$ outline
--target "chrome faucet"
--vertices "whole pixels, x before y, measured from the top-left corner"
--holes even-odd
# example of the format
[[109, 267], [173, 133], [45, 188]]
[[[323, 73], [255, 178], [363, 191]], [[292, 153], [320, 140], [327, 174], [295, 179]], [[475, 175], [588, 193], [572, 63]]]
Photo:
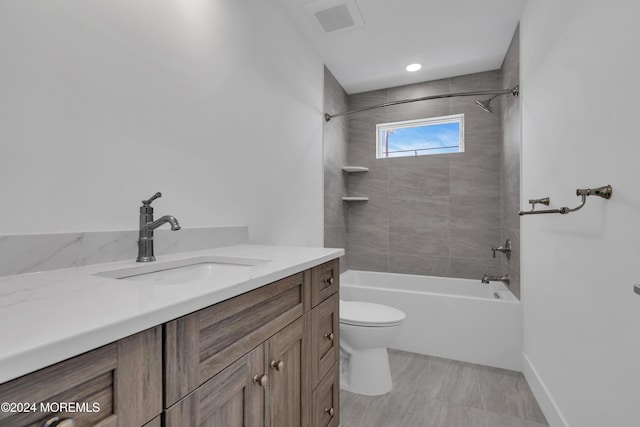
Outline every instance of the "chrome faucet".
[[138, 253], [137, 262], [148, 262], [155, 261], [153, 237], [155, 229], [166, 223], [170, 224], [172, 230], [177, 231], [181, 228], [176, 218], [170, 215], [166, 215], [154, 221], [153, 218], [153, 208], [150, 204], [157, 198], [161, 197], [161, 193], [158, 192], [150, 198], [142, 201], [143, 204], [140, 208], [140, 223], [138, 247]]
[[487, 284], [491, 282], [492, 281], [500, 281], [506, 284], [506, 285], [510, 285], [509, 273], [502, 276], [493, 276], [485, 274], [481, 280], [481, 282]]

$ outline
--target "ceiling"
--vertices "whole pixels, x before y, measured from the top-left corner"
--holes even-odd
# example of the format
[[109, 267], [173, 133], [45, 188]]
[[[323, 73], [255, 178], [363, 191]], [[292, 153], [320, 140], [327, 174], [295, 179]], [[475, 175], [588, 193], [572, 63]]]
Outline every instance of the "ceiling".
[[[526, 0], [275, 0], [282, 5], [286, 13], [348, 93], [355, 93], [485, 71], [499, 68], [521, 15]], [[319, 9], [335, 6], [350, 1], [359, 11], [364, 25], [330, 32], [325, 32], [313, 13]], [[405, 70], [406, 65], [417, 62], [423, 65], [420, 71], [410, 73]]]

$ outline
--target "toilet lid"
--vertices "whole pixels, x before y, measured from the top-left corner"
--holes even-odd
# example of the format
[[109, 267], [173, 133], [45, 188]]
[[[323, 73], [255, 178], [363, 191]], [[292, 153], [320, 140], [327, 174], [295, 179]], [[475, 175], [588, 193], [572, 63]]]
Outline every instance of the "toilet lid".
[[340, 323], [357, 326], [379, 327], [388, 326], [395, 326], [403, 323], [406, 317], [405, 313], [395, 308], [379, 304], [357, 301], [346, 301], [340, 300]]

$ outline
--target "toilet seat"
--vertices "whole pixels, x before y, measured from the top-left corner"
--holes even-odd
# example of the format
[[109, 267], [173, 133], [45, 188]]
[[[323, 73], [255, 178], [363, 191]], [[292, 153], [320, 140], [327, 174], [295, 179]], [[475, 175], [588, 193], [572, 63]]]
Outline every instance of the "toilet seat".
[[387, 327], [399, 325], [404, 322], [406, 315], [401, 311], [392, 307], [379, 304], [357, 301], [346, 301], [340, 300], [340, 323], [353, 326], [374, 327]]

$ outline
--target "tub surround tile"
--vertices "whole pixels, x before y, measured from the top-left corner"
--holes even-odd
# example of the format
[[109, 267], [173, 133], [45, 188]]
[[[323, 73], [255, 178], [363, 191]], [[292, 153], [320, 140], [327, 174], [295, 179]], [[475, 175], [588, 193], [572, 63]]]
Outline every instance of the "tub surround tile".
[[[417, 102], [416, 105], [406, 104], [399, 104], [388, 108], [389, 112], [388, 122], [400, 122], [410, 120], [422, 119], [428, 117], [440, 117], [449, 115], [450, 109], [450, 99], [439, 99], [422, 102]], [[409, 98], [414, 98], [419, 96], [413, 96]]]
[[511, 256], [508, 260], [504, 254], [501, 258], [500, 257], [502, 266], [508, 268], [513, 269], [518, 272], [520, 272], [520, 230], [518, 229], [502, 228], [502, 242], [504, 243], [506, 239], [510, 239], [512, 247]]
[[432, 227], [422, 228], [393, 226], [389, 228], [389, 252], [395, 254], [403, 254], [433, 256], [449, 256], [450, 240], [450, 230], [445, 227]]
[[[496, 99], [493, 100], [490, 105], [493, 111], [492, 113], [487, 113], [474, 103], [475, 98], [452, 98], [450, 102], [450, 114], [464, 114], [465, 118], [465, 128], [476, 129], [480, 129], [484, 127], [488, 127], [499, 128], [501, 124], [500, 113], [500, 102]], [[488, 99], [490, 96], [478, 97], [478, 99]]]
[[[520, 208], [520, 160], [522, 147], [521, 134], [521, 120], [520, 97], [501, 97], [502, 142], [501, 140], [502, 154], [501, 164], [502, 174], [501, 181], [503, 237], [512, 237], [514, 250], [508, 269], [512, 283], [510, 288], [516, 297], [520, 299], [520, 276], [519, 253], [520, 244], [519, 240], [520, 218], [518, 214]], [[519, 28], [517, 26], [501, 68], [502, 72], [503, 86], [509, 88], [519, 83]], [[522, 207], [527, 210], [527, 205]]]
[[[492, 255], [491, 247], [501, 244], [501, 235], [500, 228], [490, 228], [475, 226], [473, 219], [465, 225], [461, 225], [452, 229], [450, 238], [451, 240], [450, 253], [452, 257], [463, 258], [477, 258], [482, 259], [487, 258], [493, 260]], [[495, 260], [499, 261], [496, 254]]]
[[386, 226], [352, 225], [347, 227], [348, 244], [347, 249], [351, 251], [358, 251], [388, 253], [388, 244], [389, 240], [388, 235], [388, 229]]
[[451, 196], [451, 224], [452, 230], [460, 228], [492, 228], [496, 226], [501, 214], [501, 201], [499, 195], [488, 195], [484, 196], [472, 195], [466, 196]]
[[407, 200], [392, 198], [389, 205], [389, 227], [407, 227], [422, 228], [449, 227], [452, 208], [449, 196], [434, 196], [425, 201], [415, 200]]
[[449, 196], [449, 169], [448, 165], [442, 165], [428, 168], [424, 167], [416, 167], [398, 168], [390, 167], [389, 172], [389, 193], [398, 199], [419, 200], [427, 200], [433, 196]]
[[338, 226], [334, 227], [325, 227], [325, 232], [324, 236], [325, 242], [325, 247], [346, 248], [347, 244], [347, 235], [346, 226]]
[[[343, 116], [323, 123], [323, 160], [324, 182], [324, 247], [332, 247], [347, 248], [347, 224], [348, 206], [342, 201], [342, 197], [348, 195], [348, 175], [342, 171], [342, 167], [347, 165], [348, 150], [347, 143], [349, 135], [349, 119]], [[347, 110], [349, 97], [329, 70], [325, 66], [324, 71], [324, 104], [325, 112], [336, 113]], [[341, 258], [340, 266], [342, 271], [348, 267], [346, 255]]]
[[[377, 90], [352, 94], [348, 96], [348, 106], [349, 110], [357, 109], [379, 104], [383, 103], [388, 101], [388, 96], [389, 89], [381, 89]], [[376, 111], [375, 109], [370, 111]]]
[[[461, 92], [485, 90], [502, 89], [502, 75], [500, 70], [496, 69], [491, 71], [476, 73], [453, 77], [449, 79], [449, 92]], [[455, 98], [458, 99], [465, 99], [463, 98]]]
[[[515, 192], [507, 192], [502, 194], [502, 207], [503, 227], [511, 229], [520, 229], [520, 222], [521, 218], [519, 212], [521, 209], [520, 204], [520, 195], [519, 190]], [[522, 210], [530, 210], [530, 205], [523, 205]]]
[[356, 173], [348, 174], [348, 194], [354, 196], [368, 196], [372, 199], [380, 197], [388, 198], [389, 190], [389, 186], [388, 169], [386, 164], [377, 164], [370, 167], [368, 172]]
[[[389, 108], [389, 122], [419, 119], [427, 117], [435, 117], [444, 116], [449, 114], [449, 98], [430, 100], [431, 101], [401, 104]], [[396, 87], [389, 89], [389, 101], [418, 98], [443, 94], [447, 93], [449, 84], [448, 79], [438, 80]]]
[[389, 272], [389, 255], [385, 252], [370, 252], [359, 250], [352, 250], [348, 249], [347, 256], [348, 257], [349, 269], [366, 271]]
[[450, 257], [421, 256], [406, 254], [395, 254], [393, 253], [389, 255], [389, 272], [393, 273], [423, 275], [430, 276], [451, 277], [450, 261]]
[[480, 168], [473, 168], [462, 166], [452, 166], [450, 180], [450, 195], [494, 195], [499, 193], [500, 183], [500, 170], [498, 165], [493, 166], [488, 166]]
[[[370, 172], [361, 174], [345, 174], [347, 194], [369, 196], [369, 203], [344, 205], [348, 233], [347, 240], [348, 252], [358, 252], [353, 258], [349, 257], [349, 268], [372, 270], [378, 265], [381, 271], [458, 277], [478, 279], [484, 274], [501, 274], [500, 262], [492, 258], [490, 247], [503, 243], [501, 227], [516, 228], [513, 216], [506, 215], [519, 201], [519, 181], [509, 178], [519, 174], [519, 166], [510, 164], [519, 160], [519, 141], [513, 141], [517, 133], [513, 127], [503, 132], [501, 123], [504, 117], [515, 118], [513, 106], [501, 97], [491, 102], [495, 112], [491, 115], [479, 109], [470, 97], [410, 103], [353, 114], [347, 120], [347, 139], [342, 146], [347, 147], [348, 164], [370, 167]], [[375, 159], [375, 124], [460, 113], [465, 114], [465, 153], [385, 159]], [[356, 94], [347, 95], [349, 110], [395, 100], [413, 98], [451, 92], [503, 89], [504, 69]], [[329, 225], [335, 226], [341, 219], [333, 201], [327, 201]], [[386, 231], [367, 227], [387, 227]], [[332, 184], [332, 192], [337, 193], [337, 187]], [[509, 70], [511, 76], [518, 75]]]
[[383, 196], [369, 196], [369, 201], [362, 203], [349, 203], [347, 210], [347, 224], [354, 227], [365, 226], [378, 226], [388, 228], [389, 224], [389, 208], [390, 202], [388, 198]]
[[500, 268], [500, 264], [499, 260], [491, 258], [457, 258], [451, 257], [451, 270], [455, 272], [456, 277], [471, 279], [477, 279], [479, 282], [484, 274], [497, 275], [503, 274]]
[[[0, 276], [29, 273], [132, 259], [137, 257], [138, 230], [123, 231], [95, 232], [0, 236]], [[155, 255], [159, 256], [183, 252], [248, 243], [248, 228], [243, 226], [236, 227], [184, 228], [178, 231], [162, 230], [155, 230]]]

